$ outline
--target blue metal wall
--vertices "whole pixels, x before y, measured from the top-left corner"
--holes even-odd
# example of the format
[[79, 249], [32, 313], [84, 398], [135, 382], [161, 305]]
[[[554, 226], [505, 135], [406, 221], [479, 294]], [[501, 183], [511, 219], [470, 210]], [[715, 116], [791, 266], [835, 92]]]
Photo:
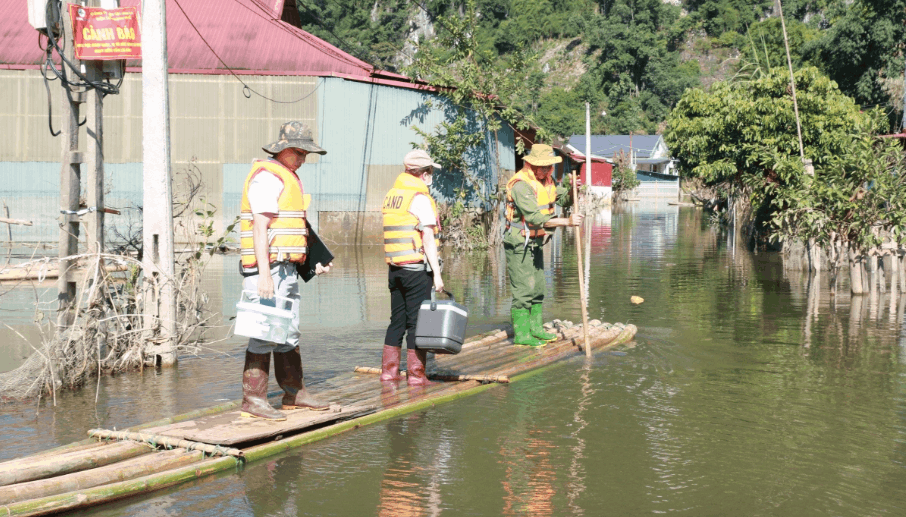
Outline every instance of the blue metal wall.
[[[452, 121], [453, 111], [443, 98], [427, 92], [356, 82], [335, 78], [324, 78], [325, 84], [321, 87], [320, 124], [321, 146], [328, 150], [328, 154], [321, 158], [312, 179], [302, 177], [307, 187], [314, 195], [318, 210], [329, 211], [364, 211], [369, 165], [398, 165], [401, 172], [403, 156], [414, 147], [423, 143], [411, 126], [416, 126], [426, 132], [431, 132], [443, 121]], [[486, 145], [469, 153], [467, 160], [473, 173], [482, 179], [482, 187], [486, 189], [498, 184], [497, 155], [499, 152], [500, 168], [511, 170], [515, 169], [514, 137], [512, 129], [506, 126], [498, 131], [498, 152], [494, 148], [494, 133], [486, 133]], [[461, 185], [461, 176], [447, 171], [435, 176], [435, 191], [439, 201], [448, 201], [453, 196], [453, 188]], [[474, 127], [483, 127], [483, 122], [476, 119], [468, 121]]]

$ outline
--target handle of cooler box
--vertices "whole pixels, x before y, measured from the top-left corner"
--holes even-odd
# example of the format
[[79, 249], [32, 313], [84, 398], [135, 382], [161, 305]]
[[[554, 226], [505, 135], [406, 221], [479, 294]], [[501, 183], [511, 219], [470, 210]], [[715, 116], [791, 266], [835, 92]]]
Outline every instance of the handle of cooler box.
[[[275, 295], [272, 299], [279, 300], [283, 300], [286, 302], [290, 302], [289, 306], [290, 310], [295, 310], [296, 305], [296, 301], [289, 298], [278, 296]], [[241, 290], [240, 301], [241, 303], [243, 300], [250, 301], [245, 295], [245, 293], [257, 294], [257, 291], [247, 290]], [[287, 304], [284, 304], [284, 311]], [[260, 297], [259, 299], [259, 305], [260, 303]]]
[[[435, 312], [437, 308], [436, 299], [436, 291], [432, 284], [431, 295], [430, 299], [431, 301], [430, 310]], [[443, 293], [445, 293], [451, 300], [455, 302], [455, 298], [453, 294], [448, 291], [444, 290]]]

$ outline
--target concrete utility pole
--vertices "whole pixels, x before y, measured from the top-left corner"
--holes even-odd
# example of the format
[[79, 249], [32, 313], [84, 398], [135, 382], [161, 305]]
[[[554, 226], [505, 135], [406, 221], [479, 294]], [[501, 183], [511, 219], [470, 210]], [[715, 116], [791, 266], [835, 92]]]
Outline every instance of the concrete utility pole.
[[[78, 253], [78, 242], [82, 217], [87, 227], [86, 237], [88, 251], [94, 253], [104, 251], [104, 202], [103, 198], [104, 182], [103, 151], [103, 94], [92, 88], [80, 88], [75, 92], [68, 84], [62, 83], [62, 90], [64, 111], [63, 136], [63, 155], [61, 173], [61, 230], [59, 250], [60, 272], [58, 283], [59, 315], [58, 324], [63, 327], [69, 326], [73, 320], [72, 303], [76, 296], [76, 284], [72, 270], [77, 264], [68, 258]], [[100, 6], [101, 0], [64, 1], [61, 16], [66, 58], [75, 65], [82, 68], [89, 81], [101, 81], [103, 77], [103, 67], [100, 61], [78, 61], [75, 56], [75, 48], [69, 9], [69, 4], [92, 7]], [[80, 106], [86, 104], [86, 122], [89, 141], [86, 152], [81, 151], [79, 129]], [[87, 173], [86, 212], [80, 212], [80, 183], [82, 163], [86, 164]]]
[[[78, 253], [79, 220], [75, 214], [79, 209], [81, 165], [84, 160], [84, 153], [79, 150], [79, 126], [80, 106], [88, 98], [84, 91], [72, 91], [68, 84], [63, 83], [62, 94], [63, 115], [62, 138], [62, 161], [60, 183], [61, 228], [59, 245], [58, 308], [58, 324], [62, 327], [68, 327], [72, 322], [74, 317], [72, 305], [76, 297], [76, 284], [72, 270], [76, 263], [68, 258]], [[73, 2], [63, 2], [61, 15], [63, 40], [66, 46], [65, 50], [66, 58], [76, 66], [80, 64], [75, 58], [71, 20], [68, 5]]]
[[[142, 17], [143, 59], [142, 70], [143, 110], [143, 262], [145, 277], [144, 293], [146, 316], [145, 329], [159, 328], [160, 336], [148, 342], [146, 353], [153, 356], [157, 365], [175, 365], [177, 361], [176, 346], [176, 303], [173, 224], [171, 183], [167, 45], [166, 38], [166, 15], [165, 0], [144, 0]], [[159, 288], [154, 288], [155, 281]]]
[[[89, 212], [85, 214], [87, 250], [91, 253], [100, 253], [104, 251], [104, 174], [103, 141], [103, 102], [104, 94], [93, 88], [87, 91], [86, 108], [86, 116], [88, 143], [86, 158], [87, 177], [86, 201]], [[103, 81], [103, 61], [90, 61], [86, 63], [85, 75], [91, 81]], [[101, 0], [88, 0], [87, 7], [101, 7]]]

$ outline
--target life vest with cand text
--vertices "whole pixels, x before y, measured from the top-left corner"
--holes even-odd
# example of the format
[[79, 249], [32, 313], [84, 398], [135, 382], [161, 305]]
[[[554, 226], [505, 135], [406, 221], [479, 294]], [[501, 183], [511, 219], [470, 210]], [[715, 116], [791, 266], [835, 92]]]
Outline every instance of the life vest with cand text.
[[435, 235], [435, 241], [439, 249], [440, 220], [438, 216], [436, 203], [423, 180], [408, 173], [404, 172], [399, 175], [390, 191], [386, 194], [382, 207], [385, 260], [388, 264], [399, 265], [426, 262], [426, 257], [424, 251], [422, 233], [418, 218], [409, 211], [410, 206], [416, 195], [426, 195], [430, 201], [437, 223]]
[[512, 193], [513, 186], [520, 181], [526, 182], [532, 189], [535, 195], [540, 212], [547, 215], [553, 215], [556, 198], [556, 186], [550, 175], [543, 184], [538, 181], [531, 169], [525, 168], [516, 173], [508, 182], [506, 186], [506, 210], [505, 215], [508, 228], [512, 227], [521, 230], [521, 235], [525, 237], [528, 230], [528, 237], [542, 237], [547, 234], [542, 226], [534, 226], [526, 222], [523, 217], [516, 218], [517, 209]]
[[248, 196], [249, 186], [256, 175], [264, 170], [277, 176], [283, 182], [283, 189], [278, 198], [278, 212], [271, 220], [267, 231], [270, 263], [286, 261], [304, 263], [307, 252], [307, 242], [306, 211], [310, 202], [310, 195], [305, 194], [300, 180], [296, 174], [274, 160], [256, 160], [252, 165], [251, 171], [245, 182], [242, 195], [240, 219], [240, 250], [242, 267], [248, 269], [257, 268], [257, 260], [254, 253], [253, 230], [253, 218]]

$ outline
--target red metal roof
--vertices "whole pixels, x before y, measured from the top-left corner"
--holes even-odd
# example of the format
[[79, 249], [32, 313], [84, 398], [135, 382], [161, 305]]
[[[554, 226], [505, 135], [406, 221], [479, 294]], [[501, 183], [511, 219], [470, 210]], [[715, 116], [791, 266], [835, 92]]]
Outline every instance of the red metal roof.
[[[413, 84], [405, 76], [375, 70], [371, 65], [296, 27], [280, 20], [285, 0], [166, 0], [167, 39], [170, 73], [229, 74], [228, 70], [202, 40], [201, 35], [228, 67], [240, 75], [293, 75], [336, 76], [356, 80], [420, 89], [426, 86]], [[26, 0], [8, 0], [0, 2], [0, 68], [14, 69], [37, 68], [43, 57], [37, 32], [28, 24]], [[128, 61], [127, 70], [140, 71], [141, 61]], [[141, 0], [121, 0], [121, 6], [140, 6]]]

